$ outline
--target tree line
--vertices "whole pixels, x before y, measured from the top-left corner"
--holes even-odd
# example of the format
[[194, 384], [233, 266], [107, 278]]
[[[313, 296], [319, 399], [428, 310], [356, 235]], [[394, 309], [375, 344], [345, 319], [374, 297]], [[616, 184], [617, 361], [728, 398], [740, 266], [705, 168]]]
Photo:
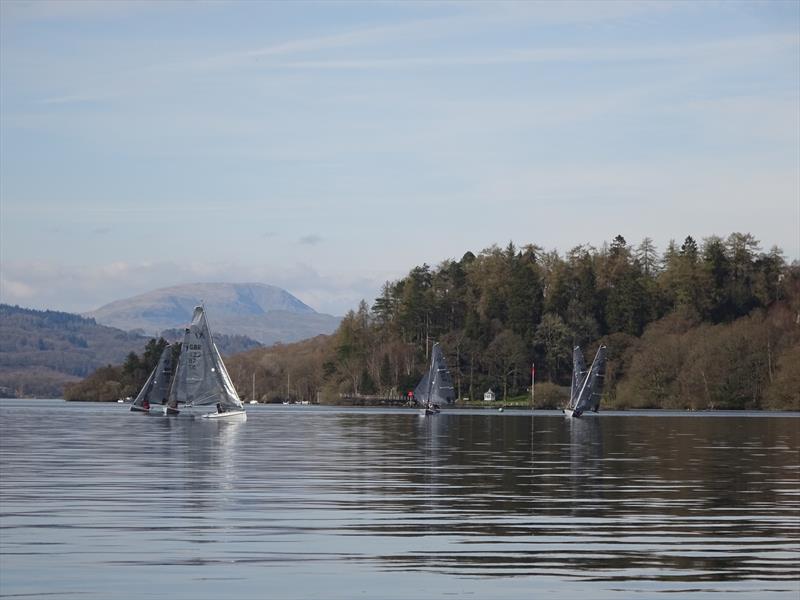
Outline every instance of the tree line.
[[293, 345], [260, 349], [232, 357], [229, 368], [239, 389], [250, 391], [253, 374], [259, 400], [290, 398], [333, 401], [340, 396], [377, 395], [397, 398], [413, 388], [425, 369], [433, 340], [442, 343], [459, 398], [478, 399], [491, 387], [501, 399], [529, 394], [532, 365], [536, 370], [536, 406], [553, 407], [564, 401], [572, 367], [571, 350], [579, 344], [589, 357], [601, 343], [609, 346], [609, 367], [604, 403], [608, 407], [662, 407], [692, 409], [789, 408], [800, 410], [800, 371], [795, 367], [800, 350], [800, 264], [789, 265], [777, 246], [765, 251], [750, 233], [733, 233], [726, 237], [712, 236], [699, 242], [690, 236], [659, 253], [650, 237], [631, 245], [620, 235], [598, 248], [582, 244], [563, 254], [534, 245], [491, 247], [476, 254], [467, 251], [461, 259], [414, 267], [405, 277], [385, 284], [372, 306], [363, 301], [346, 315], [334, 335]]
[[699, 241], [687, 236], [680, 244], [673, 241], [661, 253], [649, 237], [631, 245], [620, 235], [599, 247], [580, 245], [563, 254], [535, 245], [492, 247], [432, 266], [415, 266], [404, 278], [386, 283], [371, 306], [364, 301], [344, 317], [336, 333], [294, 344], [255, 349], [225, 360], [239, 393], [248, 398], [254, 393], [260, 401], [292, 400], [335, 401], [342, 396], [374, 395], [399, 398], [413, 388], [426, 368], [432, 342], [441, 342], [459, 398], [478, 399], [491, 387], [503, 400], [529, 394], [532, 367], [535, 363], [537, 407], [553, 407], [563, 401], [570, 377], [572, 347], [580, 344], [588, 358], [601, 343], [610, 348], [604, 403], [607, 407], [663, 407], [687, 409], [800, 408], [800, 267], [797, 263], [789, 265], [779, 247], [763, 251], [757, 239], [746, 233], [733, 233], [726, 237], [712, 236]]

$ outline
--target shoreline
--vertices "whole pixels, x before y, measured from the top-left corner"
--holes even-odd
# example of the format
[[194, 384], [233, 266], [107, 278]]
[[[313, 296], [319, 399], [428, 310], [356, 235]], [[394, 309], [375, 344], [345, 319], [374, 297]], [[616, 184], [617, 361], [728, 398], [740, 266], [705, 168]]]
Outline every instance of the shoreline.
[[[609, 408], [594, 414], [587, 414], [582, 420], [589, 420], [606, 415], [611, 416], [629, 415], [634, 416], [660, 415], [681, 416], [733, 416], [751, 414], [761, 414], [767, 416], [779, 416], [800, 417], [800, 411], [760, 409], [735, 409], [701, 410], [659, 408]], [[562, 414], [561, 408], [546, 408], [536, 407], [532, 409], [522, 405], [495, 403], [489, 407], [476, 402], [468, 404], [455, 404], [442, 407], [442, 413], [467, 411], [493, 413], [507, 412], [514, 415], [527, 414], [557, 415]], [[265, 407], [297, 409], [314, 408], [335, 409], [400, 410], [417, 411], [420, 407], [401, 404], [358, 403], [330, 403], [308, 404], [259, 403], [255, 405], [246, 404], [246, 408]], [[111, 405], [116, 404], [129, 405], [130, 402], [78, 400], [67, 400], [63, 398], [0, 398], [0, 404], [15, 402], [19, 403], [53, 401], [72, 403], [100, 404]]]

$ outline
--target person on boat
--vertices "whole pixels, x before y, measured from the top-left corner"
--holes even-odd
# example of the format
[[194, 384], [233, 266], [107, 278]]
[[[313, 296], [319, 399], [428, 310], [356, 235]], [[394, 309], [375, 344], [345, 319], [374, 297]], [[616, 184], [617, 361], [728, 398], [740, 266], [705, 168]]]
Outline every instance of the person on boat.
[[149, 401], [146, 399], [145, 399], [142, 404], [142, 408], [149, 411], [150, 407]]
[[222, 413], [226, 411], [225, 410], [223, 406], [222, 406], [220, 402], [219, 401], [216, 405], [217, 411], [218, 413]]

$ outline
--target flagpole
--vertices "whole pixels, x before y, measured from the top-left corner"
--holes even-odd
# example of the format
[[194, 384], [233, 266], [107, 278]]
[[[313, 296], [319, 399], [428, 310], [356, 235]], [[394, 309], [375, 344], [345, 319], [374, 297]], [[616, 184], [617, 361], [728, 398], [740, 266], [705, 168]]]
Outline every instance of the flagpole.
[[535, 363], [532, 362], [531, 371], [531, 409], [533, 412], [534, 406], [534, 395], [535, 373]]

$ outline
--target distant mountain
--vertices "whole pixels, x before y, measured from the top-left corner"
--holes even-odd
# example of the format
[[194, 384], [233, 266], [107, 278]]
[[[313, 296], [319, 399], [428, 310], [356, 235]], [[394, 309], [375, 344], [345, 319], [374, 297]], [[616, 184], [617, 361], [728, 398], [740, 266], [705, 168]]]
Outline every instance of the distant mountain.
[[[0, 397], [60, 397], [64, 384], [78, 381], [101, 366], [121, 364], [130, 352], [141, 354], [150, 336], [97, 324], [96, 320], [69, 313], [48, 310], [42, 311], [0, 304]], [[245, 336], [214, 333], [214, 341], [224, 356], [261, 346], [257, 341]], [[170, 341], [180, 340], [183, 335], [182, 329], [162, 332], [163, 336]]]
[[113, 302], [85, 314], [100, 323], [128, 331], [142, 331], [152, 336], [165, 330], [183, 327], [190, 321], [194, 307], [203, 302], [213, 331], [231, 335], [243, 335], [268, 345], [278, 342], [292, 342], [335, 331], [340, 321], [339, 317], [318, 313], [285, 290], [274, 286], [257, 283], [197, 283], [163, 288], [130, 298]]

